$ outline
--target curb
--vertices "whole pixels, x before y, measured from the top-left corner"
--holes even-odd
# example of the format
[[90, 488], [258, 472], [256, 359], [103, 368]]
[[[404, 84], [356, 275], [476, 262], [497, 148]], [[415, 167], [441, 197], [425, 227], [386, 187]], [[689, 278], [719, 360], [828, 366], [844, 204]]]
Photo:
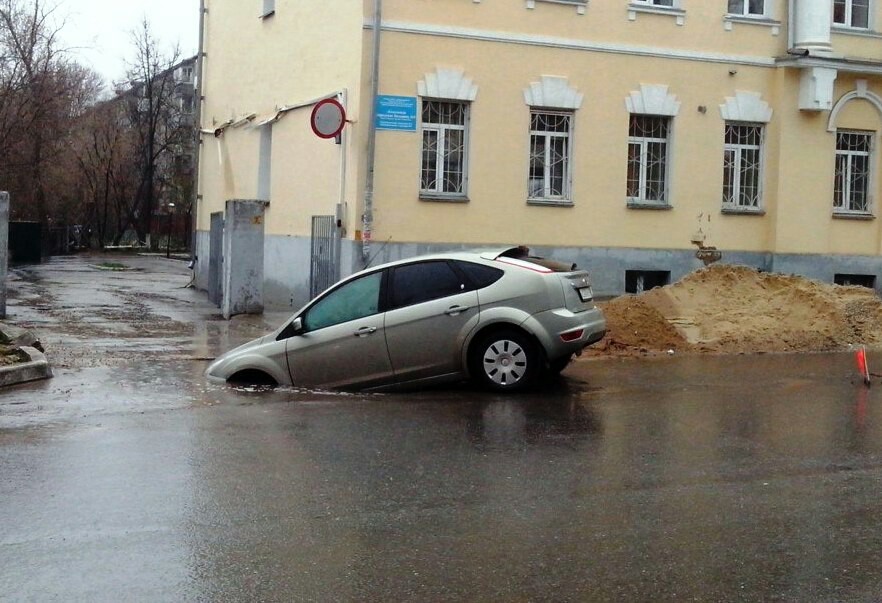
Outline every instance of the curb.
[[0, 367], [0, 387], [49, 378], [53, 376], [52, 371], [44, 354], [33, 347], [27, 346], [22, 346], [19, 348], [30, 357], [30, 361], [9, 366]]

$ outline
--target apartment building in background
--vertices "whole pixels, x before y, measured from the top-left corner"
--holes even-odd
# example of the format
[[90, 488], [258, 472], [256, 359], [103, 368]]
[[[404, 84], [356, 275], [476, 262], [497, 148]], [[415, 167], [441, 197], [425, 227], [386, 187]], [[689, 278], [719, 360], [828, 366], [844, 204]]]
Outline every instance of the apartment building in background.
[[[672, 282], [703, 265], [698, 248], [716, 247], [724, 261], [835, 282], [882, 286], [879, 137], [882, 124], [882, 0], [322, 0], [203, 0], [202, 97], [196, 240], [197, 285], [232, 313], [269, 307], [297, 307], [337, 279], [365, 266], [429, 251], [520, 244], [540, 254], [566, 258], [591, 271], [597, 295], [613, 295]], [[324, 99], [334, 99], [345, 109], [347, 122], [338, 137], [321, 138], [312, 130], [313, 110]]]

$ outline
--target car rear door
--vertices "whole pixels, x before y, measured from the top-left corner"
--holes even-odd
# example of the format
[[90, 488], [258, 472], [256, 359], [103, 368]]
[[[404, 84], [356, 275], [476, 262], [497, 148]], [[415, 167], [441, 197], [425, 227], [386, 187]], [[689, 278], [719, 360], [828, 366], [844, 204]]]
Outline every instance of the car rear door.
[[286, 350], [292, 382], [296, 386], [313, 386], [337, 388], [379, 386], [393, 381], [393, 374], [384, 334], [384, 318], [380, 301], [383, 271], [378, 271], [348, 282], [333, 290], [321, 298], [302, 315], [303, 331], [288, 338]]
[[385, 334], [396, 381], [403, 382], [452, 374], [462, 371], [462, 348], [466, 337], [478, 322], [479, 307], [477, 293], [463, 274], [452, 267], [451, 263], [443, 260], [413, 262], [390, 269], [389, 282], [388, 309], [385, 315]]

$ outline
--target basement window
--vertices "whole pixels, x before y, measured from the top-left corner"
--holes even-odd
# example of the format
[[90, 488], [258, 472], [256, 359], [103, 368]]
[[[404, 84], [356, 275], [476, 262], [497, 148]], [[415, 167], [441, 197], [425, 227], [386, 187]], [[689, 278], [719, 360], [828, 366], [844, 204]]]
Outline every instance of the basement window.
[[875, 289], [875, 275], [859, 274], [846, 274], [838, 273], [834, 275], [834, 282], [836, 285], [851, 286], [858, 286]]
[[654, 289], [652, 288], [667, 286], [670, 282], [670, 271], [625, 270], [625, 289], [626, 293], [637, 294]]

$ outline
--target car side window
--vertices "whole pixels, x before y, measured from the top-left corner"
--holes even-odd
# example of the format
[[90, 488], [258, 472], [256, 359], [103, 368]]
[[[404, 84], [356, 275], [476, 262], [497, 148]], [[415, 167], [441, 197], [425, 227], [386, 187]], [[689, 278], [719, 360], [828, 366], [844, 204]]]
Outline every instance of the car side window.
[[431, 261], [417, 263], [396, 267], [393, 272], [392, 279], [392, 290], [390, 302], [390, 308], [399, 308], [460, 293], [470, 288], [446, 261]]
[[499, 269], [471, 262], [463, 261], [456, 261], [457, 267], [463, 271], [478, 289], [489, 286], [498, 280], [503, 276], [504, 272]]
[[377, 272], [365, 276], [346, 284], [335, 290], [319, 301], [307, 311], [304, 322], [305, 331], [312, 331], [372, 315], [379, 311], [379, 301], [382, 278], [382, 272]]

